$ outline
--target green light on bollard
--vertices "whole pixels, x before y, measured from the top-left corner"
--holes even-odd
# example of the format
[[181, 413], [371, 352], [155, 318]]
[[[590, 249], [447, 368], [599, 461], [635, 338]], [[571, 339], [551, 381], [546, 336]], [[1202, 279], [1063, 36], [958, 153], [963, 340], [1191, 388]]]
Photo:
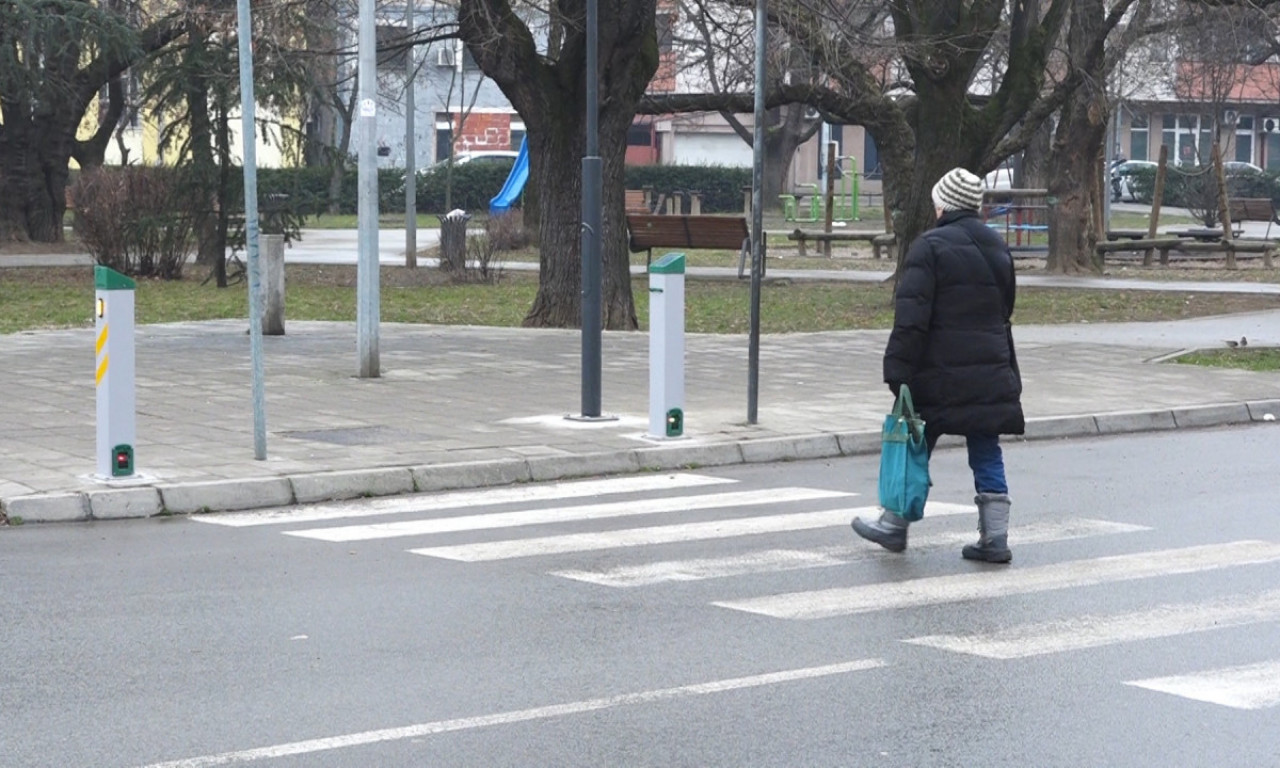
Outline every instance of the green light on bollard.
[[677, 408], [673, 408], [668, 411], [666, 415], [666, 437], [678, 437], [682, 435], [683, 431], [683, 413], [681, 409]]

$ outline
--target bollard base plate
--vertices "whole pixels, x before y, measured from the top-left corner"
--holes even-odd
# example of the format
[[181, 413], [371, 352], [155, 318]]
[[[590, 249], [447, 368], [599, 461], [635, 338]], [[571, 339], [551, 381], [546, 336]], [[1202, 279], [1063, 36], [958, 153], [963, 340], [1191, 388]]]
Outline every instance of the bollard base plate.
[[571, 421], [590, 422], [604, 422], [619, 421], [619, 416], [607, 414], [602, 414], [598, 416], [591, 416], [575, 414], [566, 414], [564, 418]]

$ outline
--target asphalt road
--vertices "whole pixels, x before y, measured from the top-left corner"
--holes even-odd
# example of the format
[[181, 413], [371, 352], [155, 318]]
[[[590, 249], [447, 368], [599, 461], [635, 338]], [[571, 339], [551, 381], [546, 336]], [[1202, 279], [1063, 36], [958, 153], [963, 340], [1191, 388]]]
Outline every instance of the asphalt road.
[[874, 504], [876, 462], [865, 457], [629, 477], [340, 504], [287, 512], [0, 528], [0, 766], [486, 766], [1181, 766], [1280, 766], [1280, 520], [1275, 472], [1280, 430], [1264, 427], [1006, 446], [1014, 503], [1011, 567], [968, 564], [957, 554], [977, 523], [963, 450], [941, 448], [934, 460], [935, 502], [904, 556], [885, 553], [856, 539], [846, 525], [855, 510]]

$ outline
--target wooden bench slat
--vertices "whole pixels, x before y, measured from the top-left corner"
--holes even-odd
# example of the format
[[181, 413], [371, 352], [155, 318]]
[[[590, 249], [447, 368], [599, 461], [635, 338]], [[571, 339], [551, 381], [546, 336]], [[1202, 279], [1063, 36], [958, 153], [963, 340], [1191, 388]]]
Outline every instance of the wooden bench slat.
[[708, 215], [661, 215], [627, 214], [627, 220], [633, 252], [660, 247], [681, 247], [695, 249], [739, 249], [750, 234], [745, 218]]

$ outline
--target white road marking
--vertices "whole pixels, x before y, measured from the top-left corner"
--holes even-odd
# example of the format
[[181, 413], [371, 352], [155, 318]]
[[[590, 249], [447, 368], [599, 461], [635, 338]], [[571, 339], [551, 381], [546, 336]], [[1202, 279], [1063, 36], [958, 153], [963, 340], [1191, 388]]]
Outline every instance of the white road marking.
[[[876, 515], [880, 514], [878, 507], [858, 507], [800, 513], [773, 515], [607, 531], [412, 549], [411, 553], [453, 560], [476, 562], [682, 542], [730, 538], [757, 534], [807, 530], [836, 526], [846, 526], [853, 515]], [[971, 507], [954, 506], [959, 511], [972, 511]], [[945, 513], [940, 506], [936, 515]]]
[[794, 619], [814, 619], [878, 611], [983, 599], [1154, 577], [1198, 572], [1221, 568], [1280, 560], [1280, 544], [1262, 541], [1239, 541], [1230, 543], [1132, 554], [1061, 563], [1033, 568], [975, 566], [981, 570], [956, 575], [777, 595], [712, 603], [721, 607], [779, 618]]
[[[672, 582], [688, 582], [753, 574], [771, 573], [843, 565], [853, 561], [891, 555], [879, 548], [857, 539], [850, 532], [851, 543], [808, 550], [773, 549], [723, 557], [667, 561], [618, 566], [594, 570], [553, 570], [552, 575], [604, 586], [626, 588]], [[1151, 530], [1142, 526], [1086, 519], [1063, 522], [1021, 525], [1013, 535], [1015, 545], [1060, 541], [1091, 536]], [[952, 531], [910, 536], [910, 546], [914, 549], [933, 549], [970, 543], [977, 535], [972, 531], [956, 532]], [[950, 509], [932, 505], [925, 518], [973, 511], [973, 507], [950, 505]]]
[[1280, 703], [1280, 660], [1219, 669], [1194, 674], [1129, 681], [1124, 684], [1238, 709], [1254, 710], [1272, 707]]
[[1144, 611], [1110, 616], [1086, 616], [1064, 620], [1017, 626], [986, 634], [960, 635], [932, 635], [908, 639], [903, 642], [996, 659], [1015, 659], [1099, 647], [1119, 643], [1175, 636], [1190, 633], [1280, 620], [1280, 590], [1273, 590], [1256, 595], [1195, 603], [1168, 604]]
[[234, 527], [313, 522], [347, 518], [356, 518], [414, 512], [428, 512], [458, 508], [579, 498], [601, 495], [670, 490], [733, 483], [737, 480], [693, 474], [648, 474], [593, 480], [512, 486], [470, 491], [455, 491], [446, 493], [318, 504], [243, 512], [200, 515], [189, 518], [199, 522]]
[[885, 660], [870, 658], [822, 666], [804, 668], [599, 698], [473, 717], [452, 719], [294, 742], [233, 752], [227, 752], [147, 765], [142, 768], [201, 768], [259, 761], [415, 738], [500, 725], [554, 718], [627, 706], [660, 702], [831, 676], [885, 667]]
[[771, 488], [766, 489], [715, 494], [650, 498], [576, 506], [521, 510], [495, 513], [291, 531], [285, 531], [286, 535], [335, 542], [345, 542], [524, 526], [540, 524], [594, 520], [692, 510], [844, 498], [855, 494], [819, 489], [801, 488]]

